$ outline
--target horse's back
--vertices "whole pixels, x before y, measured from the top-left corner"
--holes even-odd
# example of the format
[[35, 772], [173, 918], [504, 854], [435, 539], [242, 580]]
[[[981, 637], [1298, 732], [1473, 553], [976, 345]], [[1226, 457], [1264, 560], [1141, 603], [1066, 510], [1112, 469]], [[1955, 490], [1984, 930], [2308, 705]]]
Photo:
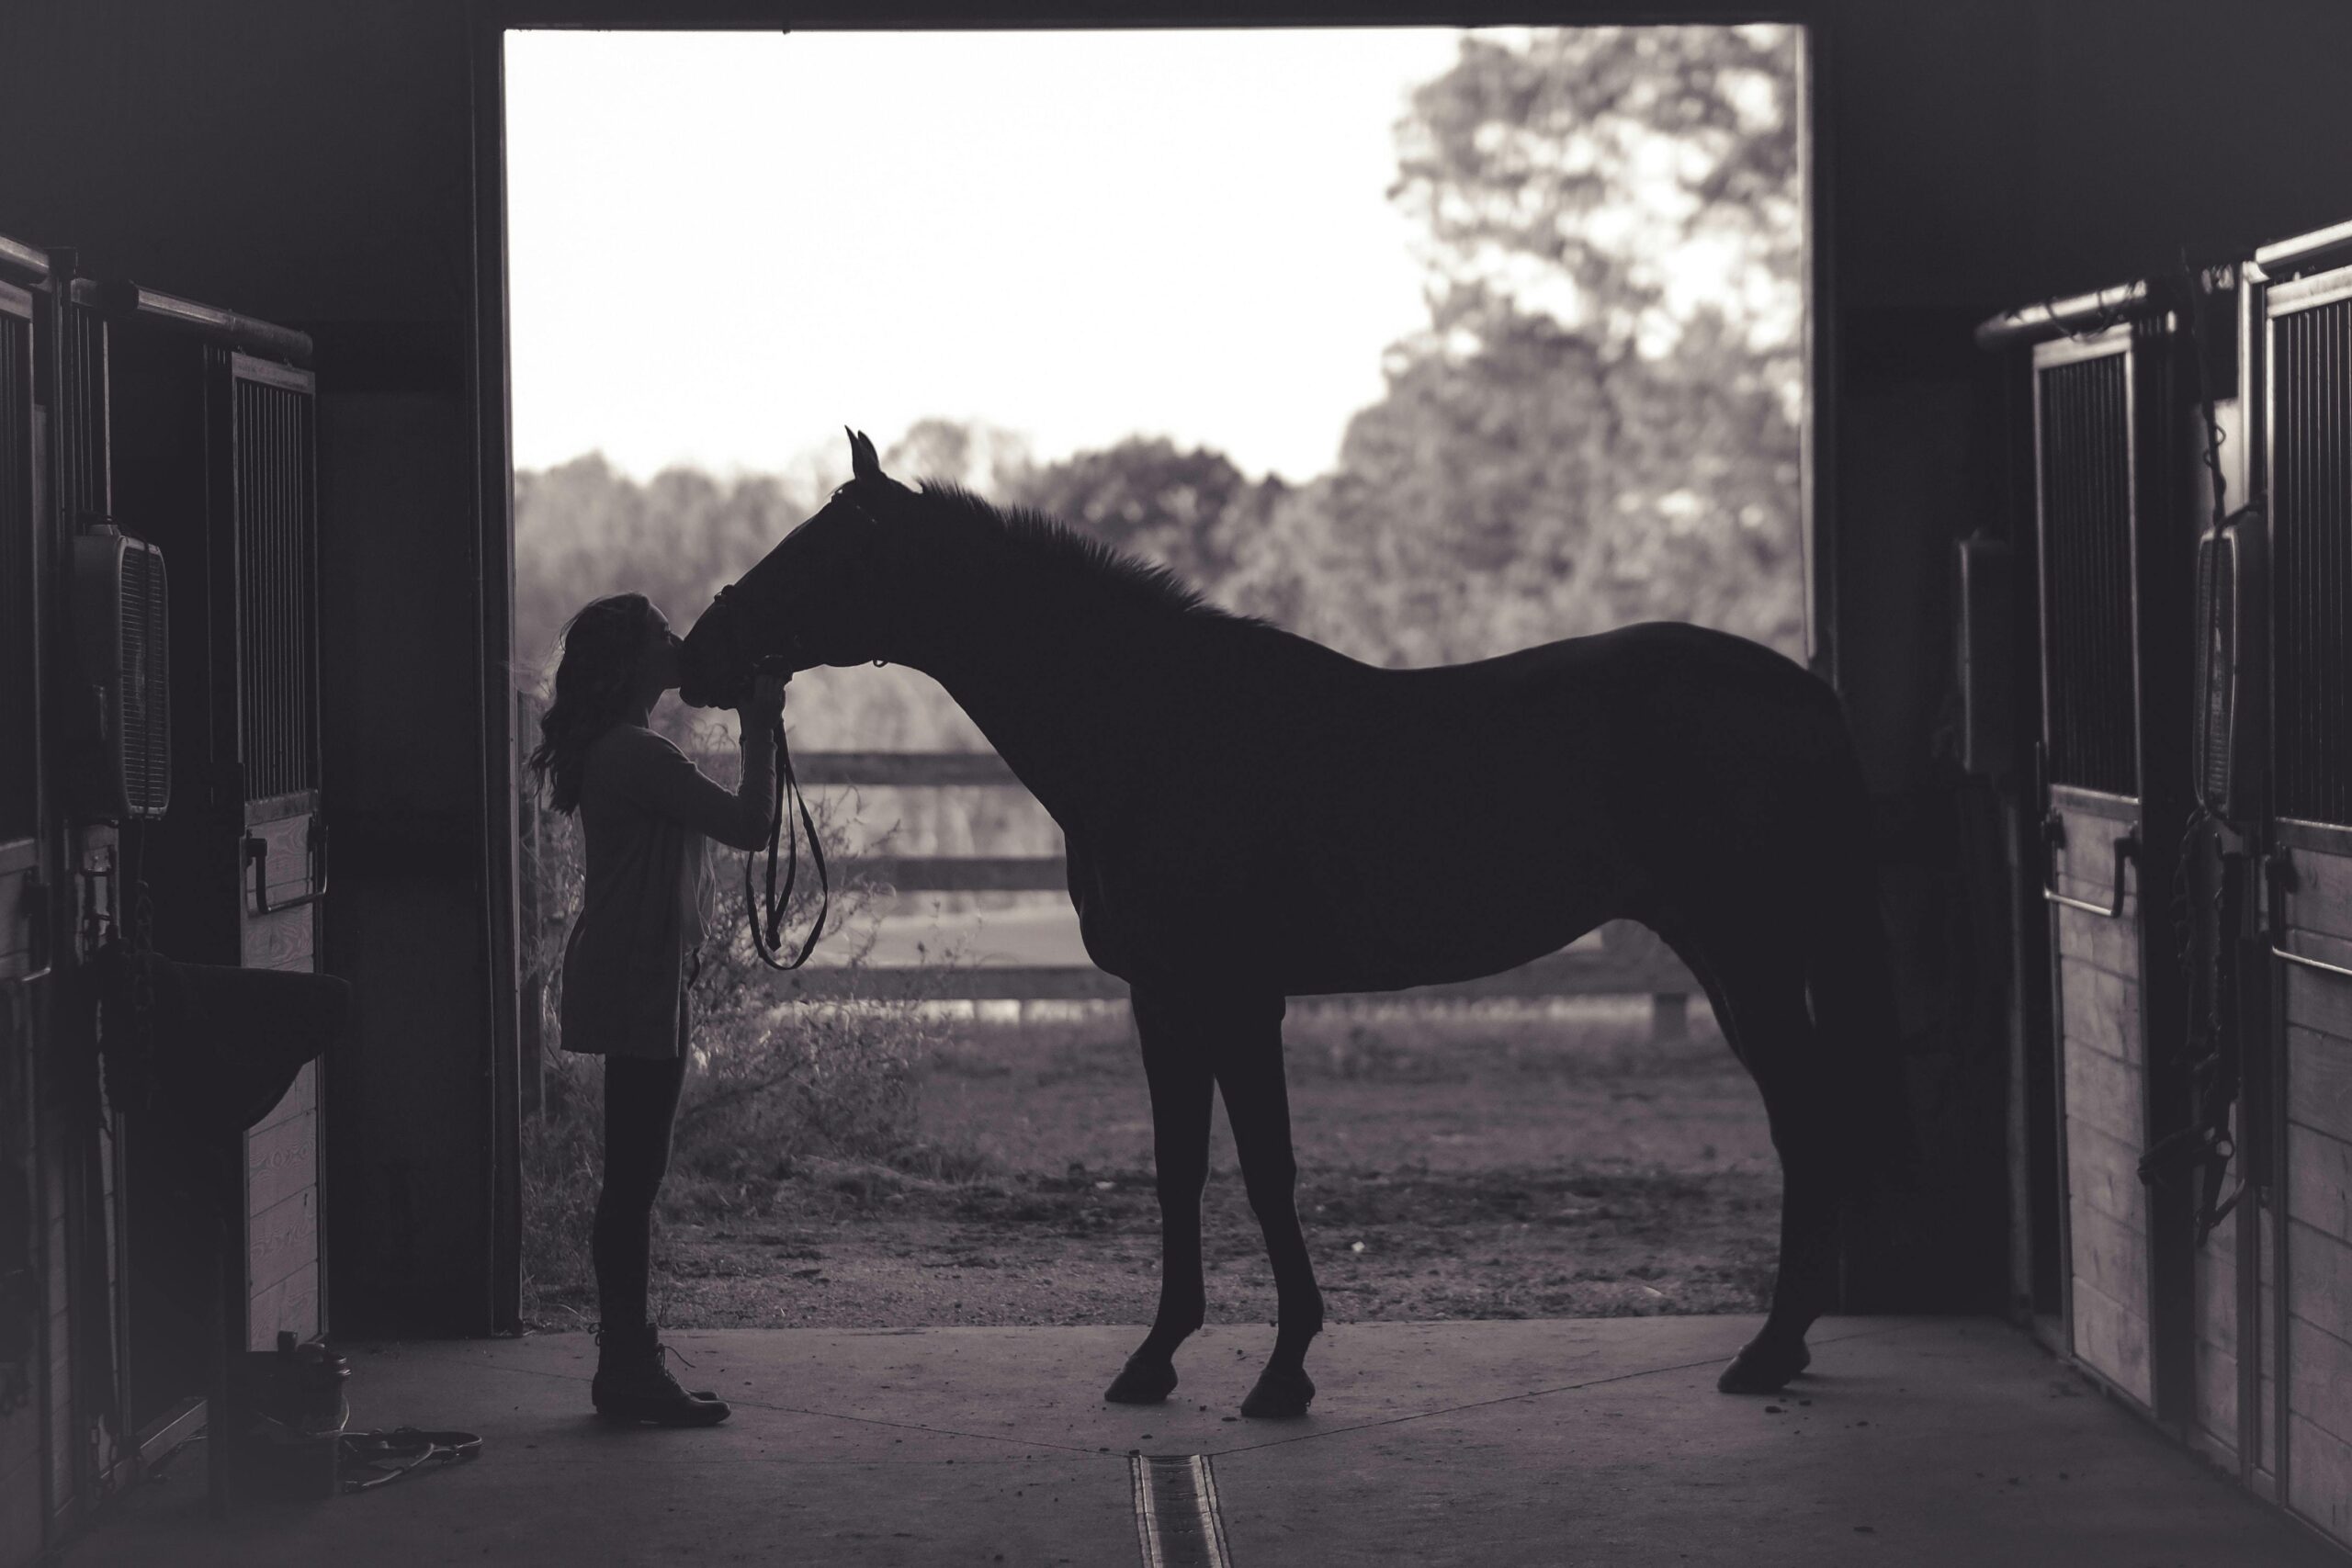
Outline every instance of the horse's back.
[[1843, 735], [1836, 697], [1821, 682], [1774, 651], [1734, 636], [1674, 623], [1651, 623], [1544, 645], [1471, 663], [1412, 670], [1375, 669], [1286, 636], [1214, 674], [1221, 705], [1216, 729], [1159, 754], [1160, 773], [1135, 795], [1131, 816], [1084, 845], [1072, 834], [1072, 894], [1096, 962], [1133, 980], [1159, 968], [1248, 967], [1284, 993], [1388, 988], [1491, 974], [1558, 948], [1606, 919], [1645, 915], [1658, 834], [1767, 833], [1798, 784], [1769, 784], [1744, 773], [1777, 752], [1791, 765], [1762, 768], [1775, 779], [1802, 779], [1804, 761]]

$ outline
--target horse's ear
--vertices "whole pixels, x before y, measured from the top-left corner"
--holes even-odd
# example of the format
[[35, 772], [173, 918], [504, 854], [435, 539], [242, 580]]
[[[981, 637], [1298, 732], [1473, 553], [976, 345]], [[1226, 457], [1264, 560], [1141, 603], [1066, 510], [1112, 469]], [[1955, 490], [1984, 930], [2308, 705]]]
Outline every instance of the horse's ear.
[[870, 438], [860, 432], [850, 430], [849, 434], [854, 479], [877, 479], [881, 474], [877, 453]]

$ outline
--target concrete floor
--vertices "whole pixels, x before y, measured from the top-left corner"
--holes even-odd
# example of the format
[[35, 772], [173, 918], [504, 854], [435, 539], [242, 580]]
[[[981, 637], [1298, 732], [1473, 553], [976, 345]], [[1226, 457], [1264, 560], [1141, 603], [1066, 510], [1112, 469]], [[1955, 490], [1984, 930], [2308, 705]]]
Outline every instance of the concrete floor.
[[481, 1459], [325, 1503], [258, 1505], [224, 1522], [206, 1515], [200, 1446], [63, 1557], [67, 1568], [311, 1562], [354, 1568], [450, 1562], [1130, 1565], [1140, 1561], [1128, 1454], [1210, 1454], [1233, 1564], [1610, 1564], [1996, 1565], [1999, 1568], [2313, 1568], [2347, 1560], [2115, 1406], [2008, 1327], [1982, 1320], [1829, 1319], [1814, 1332], [1815, 1370], [1773, 1400], [1718, 1396], [1712, 1381], [1753, 1319], [1681, 1318], [1345, 1325], [1325, 1337], [1309, 1362], [1321, 1388], [1312, 1416], [1291, 1424], [1232, 1418], [1272, 1338], [1266, 1327], [1210, 1327], [1179, 1359], [1183, 1382], [1168, 1405], [1142, 1411], [1102, 1404], [1097, 1395], [1138, 1335], [1127, 1328], [717, 1331], [672, 1337], [695, 1365], [681, 1377], [735, 1402], [731, 1422], [703, 1432], [611, 1428], [588, 1415], [594, 1348], [584, 1336], [350, 1347], [355, 1426], [459, 1427], [485, 1438]]

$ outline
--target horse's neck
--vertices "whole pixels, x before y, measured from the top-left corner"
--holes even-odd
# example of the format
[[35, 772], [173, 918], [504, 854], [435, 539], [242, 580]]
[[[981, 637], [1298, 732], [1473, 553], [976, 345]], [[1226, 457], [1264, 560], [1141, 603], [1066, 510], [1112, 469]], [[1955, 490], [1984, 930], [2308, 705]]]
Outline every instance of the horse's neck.
[[1020, 618], [978, 616], [933, 623], [943, 633], [902, 660], [938, 680], [1029, 789], [1065, 829], [1074, 827], [1093, 804], [1119, 789], [1120, 770], [1132, 759], [1131, 727], [1143, 721], [1152, 701], [1143, 683], [1128, 684], [1124, 676], [1139, 669], [1135, 649], [1147, 634], [1098, 614], [1056, 615], [1049, 610]]

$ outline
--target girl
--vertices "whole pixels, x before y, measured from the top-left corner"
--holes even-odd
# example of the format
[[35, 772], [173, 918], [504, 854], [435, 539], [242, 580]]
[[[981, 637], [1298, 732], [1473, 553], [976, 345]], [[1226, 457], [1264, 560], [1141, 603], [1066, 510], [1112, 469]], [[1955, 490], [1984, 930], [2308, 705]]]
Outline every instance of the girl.
[[559, 812], [578, 812], [584, 840], [585, 884], [582, 906], [565, 947], [560, 1034], [566, 1050], [604, 1055], [604, 1170], [592, 1241], [601, 1317], [592, 1400], [600, 1416], [664, 1425], [712, 1425], [728, 1417], [729, 1407], [711, 1393], [685, 1392], [663, 1365], [666, 1352], [647, 1315], [651, 1210], [669, 1161], [672, 1128], [686, 1064], [685, 986], [699, 967], [701, 886], [707, 838], [746, 851], [766, 840], [774, 783], [774, 733], [784, 705], [783, 682], [763, 676], [741, 710], [741, 784], [731, 795], [647, 725], [654, 704], [679, 682], [679, 639], [650, 600], [631, 592], [594, 601], [568, 624], [540, 743], [529, 759]]

